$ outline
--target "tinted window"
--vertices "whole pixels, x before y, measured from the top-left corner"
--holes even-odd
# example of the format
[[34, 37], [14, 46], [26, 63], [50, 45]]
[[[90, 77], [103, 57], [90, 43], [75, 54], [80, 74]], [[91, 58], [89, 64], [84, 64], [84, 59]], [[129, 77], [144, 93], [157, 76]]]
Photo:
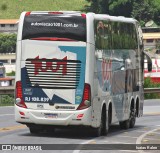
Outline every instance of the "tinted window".
[[95, 36], [96, 48], [99, 49], [133, 49], [137, 49], [138, 47], [137, 37], [136, 30], [134, 24], [129, 23], [117, 22], [99, 21], [95, 21]]
[[44, 37], [50, 37], [67, 38], [76, 40], [81, 41], [86, 41], [86, 19], [81, 16], [62, 15], [44, 14], [32, 14], [30, 15], [25, 17], [24, 22], [22, 35], [22, 39], [26, 39]]

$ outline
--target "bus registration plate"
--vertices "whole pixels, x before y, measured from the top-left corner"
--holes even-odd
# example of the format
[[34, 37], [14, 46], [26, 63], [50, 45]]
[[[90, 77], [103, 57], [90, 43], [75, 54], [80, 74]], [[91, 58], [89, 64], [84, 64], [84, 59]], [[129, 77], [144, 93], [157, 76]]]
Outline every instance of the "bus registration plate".
[[58, 118], [58, 114], [48, 113], [46, 113], [44, 114], [45, 118]]

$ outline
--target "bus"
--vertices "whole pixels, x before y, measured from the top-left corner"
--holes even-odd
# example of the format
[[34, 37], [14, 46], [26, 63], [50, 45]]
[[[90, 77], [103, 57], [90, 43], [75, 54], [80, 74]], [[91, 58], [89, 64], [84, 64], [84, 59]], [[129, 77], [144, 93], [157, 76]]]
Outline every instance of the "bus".
[[20, 17], [18, 29], [16, 59], [15, 116], [15, 120], [20, 123], [27, 125], [31, 133], [38, 133], [44, 131], [53, 131], [58, 127], [86, 127], [93, 129], [95, 136], [106, 135], [111, 124], [119, 123], [120, 127], [124, 129], [133, 128], [135, 124], [136, 118], [142, 116], [143, 112], [144, 91], [143, 90], [143, 68], [144, 60], [142, 36], [141, 28], [135, 19], [129, 18], [90, 13], [84, 14], [80, 12], [68, 11], [49, 12], [45, 11], [43, 12], [34, 11], [32, 12], [23, 12]]

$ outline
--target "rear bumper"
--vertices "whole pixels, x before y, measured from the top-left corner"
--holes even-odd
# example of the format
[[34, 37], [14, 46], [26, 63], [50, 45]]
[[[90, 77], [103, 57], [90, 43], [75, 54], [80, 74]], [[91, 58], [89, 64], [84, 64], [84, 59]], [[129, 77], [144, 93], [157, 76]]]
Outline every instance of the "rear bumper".
[[[88, 108], [83, 110], [69, 111], [59, 111], [43, 110], [39, 110], [27, 109], [19, 107], [16, 104], [15, 106], [15, 120], [18, 122], [26, 124], [30, 123], [34, 124], [51, 125], [63, 126], [74, 125], [91, 126], [91, 107]], [[57, 116], [55, 117], [46, 117], [46, 114], [53, 114]], [[79, 114], [83, 114], [83, 117], [81, 118], [77, 118], [77, 117]], [[25, 114], [20, 114], [20, 112], [22, 112]]]

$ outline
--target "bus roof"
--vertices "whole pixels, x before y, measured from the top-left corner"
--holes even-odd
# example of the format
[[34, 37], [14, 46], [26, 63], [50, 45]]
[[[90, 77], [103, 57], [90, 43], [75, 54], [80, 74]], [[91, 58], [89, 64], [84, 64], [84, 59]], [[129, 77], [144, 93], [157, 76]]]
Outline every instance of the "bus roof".
[[105, 14], [94, 14], [94, 18], [100, 20], [107, 20], [121, 22], [134, 23], [138, 22], [137, 21], [136, 19], [124, 17], [125, 16], [112, 16]]

